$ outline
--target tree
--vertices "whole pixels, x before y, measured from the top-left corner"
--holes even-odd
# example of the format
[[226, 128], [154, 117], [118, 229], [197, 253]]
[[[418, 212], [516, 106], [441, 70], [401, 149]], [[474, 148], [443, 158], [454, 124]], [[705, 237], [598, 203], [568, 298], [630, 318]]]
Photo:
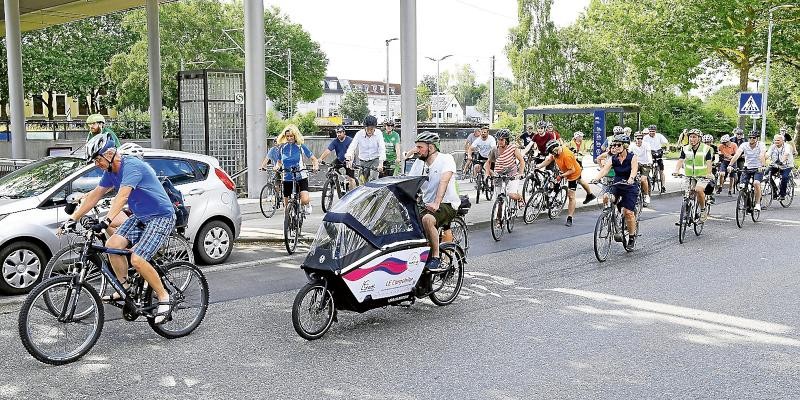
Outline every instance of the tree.
[[489, 90], [486, 85], [478, 85], [476, 81], [475, 73], [469, 65], [463, 65], [456, 73], [454, 79], [453, 84], [449, 89], [461, 106], [462, 112], [466, 113], [466, 105], [475, 105], [479, 97]]
[[[515, 114], [517, 110], [517, 106], [512, 102], [511, 93], [513, 89], [513, 83], [510, 79], [503, 77], [495, 77], [495, 88], [494, 92], [495, 102], [495, 112], [504, 112], [511, 115]], [[476, 103], [476, 109], [485, 115], [489, 116], [490, 94], [488, 87], [490, 83], [486, 83], [487, 88], [478, 99]]]
[[[192, 69], [209, 68], [242, 70], [244, 65], [244, 45], [242, 30], [229, 31], [232, 40], [223, 35], [223, 30], [241, 27], [244, 15], [242, 2], [223, 3], [213, 0], [189, 0], [165, 4], [159, 7], [162, 65], [161, 74], [164, 105], [175, 108], [178, 99], [176, 75], [181, 68]], [[293, 98], [297, 100], [309, 101], [317, 99], [322, 93], [320, 82], [324, 77], [327, 64], [327, 59], [317, 43], [298, 24], [294, 24], [275, 7], [265, 12], [266, 35], [269, 39], [265, 70], [266, 94], [285, 112], [289, 105], [285, 102], [287, 91], [287, 50], [292, 48]], [[123, 24], [135, 32], [138, 38], [130, 52], [115, 55], [106, 73], [120, 94], [117, 100], [120, 106], [133, 106], [143, 109], [148, 107], [146, 18], [144, 10], [134, 10], [126, 15]], [[211, 51], [215, 49], [232, 47], [232, 51]]]
[[345, 117], [350, 118], [354, 121], [358, 122], [363, 121], [366, 116], [369, 115], [367, 96], [365, 92], [360, 90], [349, 90], [346, 91], [339, 108], [340, 113]]
[[424, 75], [421, 82], [420, 81], [420, 85], [425, 86], [428, 90], [429, 93], [436, 93], [436, 76], [434, 75]]
[[425, 82], [421, 82], [416, 88], [417, 106], [417, 121], [426, 121], [430, 120], [430, 105], [431, 90]]

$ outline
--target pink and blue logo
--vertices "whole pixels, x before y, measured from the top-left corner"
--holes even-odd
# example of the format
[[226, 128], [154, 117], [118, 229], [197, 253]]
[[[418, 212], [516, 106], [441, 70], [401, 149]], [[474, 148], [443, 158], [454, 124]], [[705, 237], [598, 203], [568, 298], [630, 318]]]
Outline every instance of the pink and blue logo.
[[[343, 275], [343, 278], [349, 281], [357, 281], [376, 271], [382, 271], [392, 275], [400, 275], [408, 270], [408, 262], [394, 257], [390, 257], [371, 267], [364, 267], [355, 269]], [[428, 252], [426, 249], [420, 256], [420, 261], [424, 263], [428, 257]]]

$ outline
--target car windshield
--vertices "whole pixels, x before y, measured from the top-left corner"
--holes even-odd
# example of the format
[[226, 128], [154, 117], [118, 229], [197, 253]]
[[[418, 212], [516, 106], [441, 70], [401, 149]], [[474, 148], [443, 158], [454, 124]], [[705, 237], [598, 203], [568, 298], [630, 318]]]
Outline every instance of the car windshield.
[[0, 198], [25, 198], [39, 195], [49, 189], [80, 168], [85, 165], [84, 161], [78, 158], [70, 157], [56, 157], [40, 160], [35, 162], [0, 178]]

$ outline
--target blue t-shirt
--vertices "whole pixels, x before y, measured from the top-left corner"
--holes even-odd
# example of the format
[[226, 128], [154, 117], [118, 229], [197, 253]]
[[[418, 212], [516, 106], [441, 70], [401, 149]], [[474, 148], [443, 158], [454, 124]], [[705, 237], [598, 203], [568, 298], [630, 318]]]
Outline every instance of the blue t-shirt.
[[280, 156], [279, 147], [277, 146], [272, 146], [267, 153], [267, 158], [274, 164], [275, 164], [279, 161], [281, 157]]
[[[313, 154], [309, 148], [305, 145], [301, 145], [286, 143], [280, 146], [280, 154], [283, 167], [285, 171], [284, 176], [284, 181], [290, 181], [294, 180], [294, 176], [291, 171], [291, 167], [298, 167], [304, 170], [304, 164], [302, 164], [302, 156], [311, 158]], [[298, 179], [304, 179], [308, 177], [307, 171], [303, 170], [298, 177]]]
[[169, 217], [174, 216], [174, 208], [156, 174], [150, 165], [133, 156], [123, 156], [118, 174], [105, 171], [100, 181], [99, 186], [106, 188], [114, 187], [117, 191], [122, 186], [127, 186], [132, 188], [128, 201], [129, 208], [138, 219], [145, 222], [157, 217]]
[[341, 141], [337, 138], [334, 138], [330, 143], [327, 149], [330, 151], [334, 151], [338, 160], [341, 162], [344, 162], [346, 152], [353, 139], [351, 137], [345, 136], [345, 140]]

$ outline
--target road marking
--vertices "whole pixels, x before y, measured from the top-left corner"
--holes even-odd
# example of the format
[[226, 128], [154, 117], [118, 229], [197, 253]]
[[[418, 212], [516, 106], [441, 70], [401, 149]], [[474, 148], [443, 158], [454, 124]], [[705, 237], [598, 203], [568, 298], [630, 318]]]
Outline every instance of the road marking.
[[291, 255], [288, 255], [264, 259], [247, 261], [236, 263], [219, 265], [214, 267], [202, 268], [203, 273], [208, 273], [238, 269], [249, 268], [251, 267], [268, 265], [272, 267], [276, 267], [294, 269], [299, 269], [299, 262], [295, 263], [288, 263], [285, 261], [299, 261], [298, 258], [302, 256], [298, 254]]

